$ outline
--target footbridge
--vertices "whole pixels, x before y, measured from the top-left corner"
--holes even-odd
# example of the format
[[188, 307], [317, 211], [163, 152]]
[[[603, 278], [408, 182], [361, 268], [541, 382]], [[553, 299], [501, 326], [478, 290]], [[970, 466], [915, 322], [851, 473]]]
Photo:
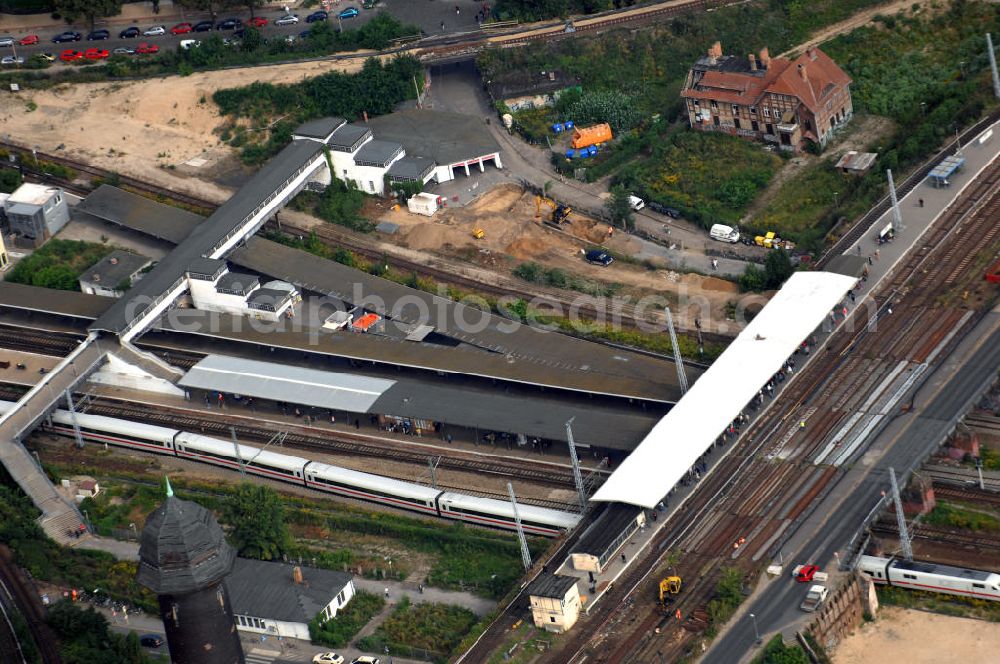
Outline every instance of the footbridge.
[[0, 461], [11, 476], [40, 510], [39, 523], [48, 536], [60, 544], [73, 544], [69, 533], [79, 528], [83, 522], [76, 506], [59, 494], [40, 467], [21, 443], [21, 439], [39, 424], [57, 406], [67, 390], [71, 391], [103, 362], [110, 351], [117, 347], [117, 342], [111, 342], [92, 332], [76, 349], [65, 358], [18, 401], [15, 407], [0, 417]]
[[89, 330], [112, 334], [125, 346], [161, 316], [187, 288], [186, 271], [193, 262], [201, 258], [222, 259], [254, 233], [313, 179], [320, 177], [328, 181], [328, 174], [319, 172], [329, 169], [322, 141], [297, 138], [272, 159], [237, 192], [204, 222], [200, 224], [151, 271], [93, 323]]

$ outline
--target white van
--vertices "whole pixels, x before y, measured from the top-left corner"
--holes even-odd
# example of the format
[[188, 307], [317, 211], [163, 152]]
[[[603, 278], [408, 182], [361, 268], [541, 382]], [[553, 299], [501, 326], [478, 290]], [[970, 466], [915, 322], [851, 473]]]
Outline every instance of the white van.
[[630, 194], [629, 199], [629, 205], [633, 211], [637, 211], [643, 209], [645, 206], [645, 202], [640, 198]]
[[738, 230], [732, 227], [721, 224], [714, 224], [710, 230], [710, 237], [713, 239], [724, 242], [735, 243], [739, 241], [740, 235]]

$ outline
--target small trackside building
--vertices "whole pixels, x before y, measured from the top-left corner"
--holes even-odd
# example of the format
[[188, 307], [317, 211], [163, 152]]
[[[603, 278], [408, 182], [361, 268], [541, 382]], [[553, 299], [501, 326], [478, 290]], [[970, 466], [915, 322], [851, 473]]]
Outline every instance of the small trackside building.
[[578, 619], [582, 603], [577, 584], [578, 578], [542, 572], [529, 586], [527, 591], [533, 620], [536, 627], [555, 633], [562, 633], [571, 629]]
[[28, 248], [37, 248], [62, 228], [69, 220], [69, 209], [62, 189], [34, 183], [25, 183], [3, 200], [3, 211], [16, 245]]
[[78, 278], [82, 293], [117, 298], [122, 296], [140, 277], [142, 270], [153, 263], [151, 259], [125, 250], [115, 250], [90, 268]]

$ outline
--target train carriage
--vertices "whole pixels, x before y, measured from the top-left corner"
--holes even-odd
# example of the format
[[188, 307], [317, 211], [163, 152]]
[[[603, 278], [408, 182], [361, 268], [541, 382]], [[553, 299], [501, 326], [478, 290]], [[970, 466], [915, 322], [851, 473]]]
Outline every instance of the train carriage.
[[[310, 460], [300, 457], [272, 452], [255, 447], [240, 444], [234, 447], [233, 443], [198, 434], [182, 432], [176, 436], [175, 443], [177, 457], [193, 459], [233, 469], [239, 470], [242, 461], [244, 471], [265, 477], [303, 484], [304, 469]], [[236, 454], [237, 446], [239, 450], [239, 458]]]
[[[509, 502], [449, 492], [445, 492], [437, 499], [441, 517], [459, 520], [475, 524], [507, 529], [516, 529], [512, 506]], [[557, 536], [576, 525], [580, 519], [580, 515], [535, 506], [518, 504], [518, 512], [524, 531], [528, 534], [551, 536]]]
[[305, 484], [309, 487], [349, 497], [377, 502], [437, 516], [436, 500], [441, 491], [436, 489], [394, 479], [317, 462], [310, 462], [305, 470]]
[[[92, 442], [110, 444], [150, 452], [173, 455], [174, 441], [177, 430], [169, 428], [96, 415], [77, 413], [75, 417], [83, 438]], [[57, 410], [52, 413], [52, 423], [50, 429], [63, 435], [74, 437], [73, 416], [69, 411]]]
[[889, 558], [869, 556], [861, 556], [858, 567], [860, 571], [868, 576], [876, 584], [893, 586], [995, 601], [1000, 601], [1000, 574], [991, 572], [920, 561], [908, 561]]

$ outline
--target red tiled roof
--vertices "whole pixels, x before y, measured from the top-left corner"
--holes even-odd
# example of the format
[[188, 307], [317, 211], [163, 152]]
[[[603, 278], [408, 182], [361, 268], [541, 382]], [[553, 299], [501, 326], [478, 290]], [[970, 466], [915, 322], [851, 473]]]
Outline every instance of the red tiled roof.
[[744, 73], [710, 70], [705, 72], [697, 84], [697, 88], [689, 88], [682, 91], [682, 96], [694, 99], [708, 99], [721, 102], [754, 105], [761, 97], [769, 86], [790, 64], [786, 59], [772, 59], [770, 66], [763, 76], [752, 75]]
[[[830, 93], [851, 83], [851, 79], [833, 60], [819, 49], [811, 49], [792, 62], [777, 78], [771, 86], [769, 91], [774, 93], [792, 95], [798, 98], [815, 114], [820, 110], [823, 101]], [[799, 70], [800, 66], [805, 69], [806, 79], [803, 79]]]

